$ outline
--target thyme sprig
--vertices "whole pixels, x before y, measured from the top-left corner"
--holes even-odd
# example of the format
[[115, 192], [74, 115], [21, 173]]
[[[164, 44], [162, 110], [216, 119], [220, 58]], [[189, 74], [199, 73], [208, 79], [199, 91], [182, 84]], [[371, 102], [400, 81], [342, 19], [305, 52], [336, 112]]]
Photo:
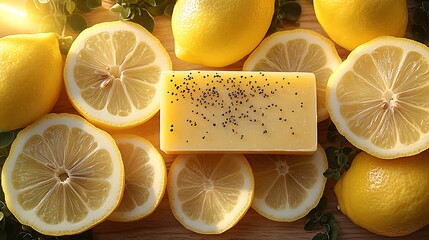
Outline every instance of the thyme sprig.
[[289, 22], [290, 23], [297, 23], [301, 14], [302, 10], [301, 6], [297, 0], [276, 0], [275, 3], [275, 9], [271, 24], [268, 33], [272, 33], [274, 32], [279, 28], [284, 28], [285, 26], [285, 21]]
[[418, 4], [414, 10], [413, 14], [411, 31], [414, 39], [429, 46], [429, 1], [423, 0], [417, 0]]
[[337, 130], [334, 124], [331, 121], [328, 126], [328, 130], [327, 137], [328, 141], [337, 145], [332, 145], [324, 149], [327, 156], [329, 167], [324, 173], [325, 178], [330, 178], [336, 180], [340, 180], [341, 174], [349, 169], [351, 160], [359, 151], [358, 149], [354, 147], [347, 141], [345, 137], [340, 134]]
[[154, 30], [155, 24], [154, 16], [165, 15], [171, 16], [175, 0], [117, 0], [115, 4], [110, 8], [111, 11], [119, 13], [120, 20], [129, 20], [133, 22], [137, 23], [141, 25], [151, 32]]
[[327, 203], [327, 199], [323, 195], [318, 204], [314, 209], [310, 211], [308, 215], [307, 214], [308, 219], [304, 227], [305, 231], [324, 230], [321, 232], [319, 232], [311, 239], [316, 240], [336, 240], [338, 237], [340, 231], [339, 227], [336, 222], [335, 217], [330, 213], [326, 213], [325, 210]]
[[82, 13], [90, 12], [93, 9], [101, 7], [102, 0], [28, 0], [27, 8], [27, 12], [31, 19], [40, 23], [40, 32], [55, 32], [59, 40], [61, 51], [65, 55], [73, 42], [73, 37], [66, 33], [67, 30], [78, 33], [87, 28], [87, 23]]

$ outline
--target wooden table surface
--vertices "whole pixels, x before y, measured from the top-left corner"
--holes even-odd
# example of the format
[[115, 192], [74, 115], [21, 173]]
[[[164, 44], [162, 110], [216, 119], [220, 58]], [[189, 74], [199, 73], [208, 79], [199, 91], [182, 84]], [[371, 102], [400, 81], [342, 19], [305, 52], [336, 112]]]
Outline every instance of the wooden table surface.
[[[254, 210], [250, 209], [239, 223], [231, 229], [221, 235], [202, 235], [194, 233], [184, 228], [174, 217], [169, 207], [167, 192], [160, 205], [153, 214], [142, 220], [130, 223], [118, 223], [106, 221], [93, 228], [94, 239], [106, 240], [173, 239], [290, 239], [298, 240], [303, 239], [311, 239], [318, 231], [306, 232], [303, 228], [307, 218], [290, 223], [281, 223], [268, 220], [258, 214]], [[327, 211], [333, 213], [340, 228], [340, 239], [391, 239], [373, 234], [355, 225], [337, 209], [337, 201], [332, 189], [336, 182], [328, 179], [324, 194], [328, 200]], [[192, 69], [209, 70], [213, 68], [190, 64], [177, 59], [174, 54], [174, 46], [169, 17], [156, 17], [156, 25], [153, 33], [162, 43], [167, 50], [172, 60], [174, 70], [187, 70]], [[326, 36], [315, 18], [312, 4], [306, 0], [300, 0], [303, 10], [298, 24], [287, 24], [287, 29], [302, 28], [311, 29]], [[123, 131], [140, 135], [146, 138], [159, 148], [159, 113], [149, 121], [135, 128]], [[0, 14], [0, 37], [14, 33], [37, 32], [37, 26], [29, 21], [25, 26], [20, 26]], [[104, 21], [116, 20], [118, 16], [107, 9], [116, 1], [112, 0], [103, 0], [103, 8], [94, 10], [85, 16], [90, 25]], [[77, 113], [70, 103], [63, 89], [59, 99], [52, 112], [62, 112]], [[395, 239], [419, 240], [429, 239], [429, 225], [423, 229], [408, 236]], [[329, 119], [318, 124], [319, 132], [319, 141], [324, 147], [328, 144], [326, 138], [326, 131]], [[223, 69], [221, 70], [241, 70], [244, 59]], [[0, 3], [5, 3], [13, 5], [19, 5], [26, 2], [23, 0], [0, 0]], [[176, 156], [163, 154], [168, 169]], [[340, 55], [344, 60], [349, 52], [341, 47], [336, 46]], [[416, 4], [414, 0], [408, 0], [410, 12]]]

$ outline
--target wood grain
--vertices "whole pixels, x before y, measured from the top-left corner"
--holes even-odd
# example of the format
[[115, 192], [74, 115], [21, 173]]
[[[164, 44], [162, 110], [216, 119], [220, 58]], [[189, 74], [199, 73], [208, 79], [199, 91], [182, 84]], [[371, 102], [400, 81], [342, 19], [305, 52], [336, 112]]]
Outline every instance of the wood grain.
[[[112, 240], [167, 239], [286, 239], [311, 239], [317, 232], [306, 232], [303, 228], [306, 218], [290, 223], [281, 223], [267, 220], [251, 209], [246, 214], [242, 220], [234, 227], [221, 235], [199, 235], [186, 229], [176, 221], [170, 209], [166, 193], [160, 205], [153, 214], [142, 220], [130, 223], [118, 223], [106, 221], [93, 228], [95, 239], [106, 240]], [[333, 213], [340, 228], [340, 239], [372, 239], [376, 240], [391, 239], [373, 234], [355, 225], [337, 209], [337, 202], [333, 191], [334, 181], [328, 180], [325, 190], [325, 195], [328, 200], [327, 211]], [[166, 17], [156, 17], [156, 23], [154, 34], [161, 42], [167, 50], [172, 60], [174, 70], [185, 70], [194, 69], [207, 70], [214, 69], [199, 65], [195, 65], [184, 62], [175, 57], [173, 39], [170, 26], [170, 19]], [[302, 28], [311, 29], [326, 36], [315, 18], [313, 7], [308, 0], [300, 0], [303, 10], [299, 24], [288, 24], [286, 29]], [[159, 148], [159, 113], [149, 121], [135, 128], [123, 131], [144, 136]], [[89, 25], [104, 21], [116, 20], [118, 16], [107, 9], [116, 1], [110, 0], [104, 0], [102, 8], [93, 11], [86, 15]], [[68, 100], [67, 96], [63, 90], [59, 99], [52, 112], [62, 112], [77, 113]], [[36, 32], [34, 26], [29, 26], [24, 29], [16, 29], [6, 24], [4, 19], [0, 19], [0, 37], [9, 34], [24, 32]], [[396, 238], [406, 240], [429, 239], [429, 226], [406, 237]], [[328, 120], [318, 124], [319, 134], [319, 141], [323, 146], [327, 146], [326, 136]], [[241, 70], [244, 59], [236, 63], [221, 69], [226, 70]], [[175, 156], [163, 154], [168, 169]], [[336, 46], [341, 57], [345, 59], [349, 52], [341, 47]], [[410, 11], [416, 5], [415, 1], [408, 1]], [[5, 0], [11, 4], [11, 0]]]

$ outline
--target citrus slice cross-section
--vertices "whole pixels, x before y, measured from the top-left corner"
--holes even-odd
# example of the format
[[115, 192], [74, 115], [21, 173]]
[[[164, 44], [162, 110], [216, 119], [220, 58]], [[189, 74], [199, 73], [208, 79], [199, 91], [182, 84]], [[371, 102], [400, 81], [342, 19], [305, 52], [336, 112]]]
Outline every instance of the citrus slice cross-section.
[[170, 205], [173, 213], [177, 220], [186, 228], [192, 231], [203, 234], [219, 234], [233, 227], [245, 214], [250, 207], [253, 195], [254, 181], [252, 171], [249, 164], [244, 156], [240, 154], [233, 154], [227, 155], [214, 154], [212, 155], [180, 155], [176, 158], [171, 166], [168, 177], [168, 183], [167, 187]]
[[243, 65], [243, 70], [252, 71], [294, 72], [311, 72], [316, 76], [318, 123], [328, 118], [329, 116], [325, 106], [325, 91], [327, 82], [329, 77], [342, 61], [338, 54], [332, 41], [317, 33], [311, 30], [300, 29], [290, 30], [277, 32], [264, 39], [256, 49], [252, 52]]
[[2, 169], [2, 184], [8, 208], [21, 223], [27, 225], [44, 234], [53, 236], [76, 234], [87, 230], [105, 219], [120, 202], [124, 186], [124, 170], [120, 153], [113, 139], [105, 132], [95, 127], [79, 116], [68, 114], [48, 114], [20, 132], [11, 147], [10, 153]]
[[165, 192], [167, 180], [167, 173], [165, 163], [163, 158], [156, 148], [147, 140], [139, 136], [128, 134], [121, 134], [113, 136], [121, 153], [124, 165], [125, 173], [125, 188], [123, 197], [121, 202], [114, 212], [109, 216], [108, 220], [123, 222], [128, 222], [138, 220], [150, 215], [158, 206]]
[[425, 150], [429, 147], [429, 85], [428, 81], [429, 71], [429, 48], [415, 41], [403, 38], [387, 37], [379, 37], [353, 50], [348, 57], [338, 68], [328, 81], [327, 90], [327, 106], [332, 120], [341, 134], [345, 136], [352, 144], [374, 156], [385, 159], [389, 159], [413, 155]]
[[318, 203], [323, 194], [326, 180], [323, 174], [328, 167], [327, 157], [322, 147], [319, 144], [316, 152], [312, 155], [269, 155], [265, 154], [257, 155], [246, 155], [252, 168], [255, 179], [255, 193], [252, 208], [265, 217], [271, 220], [282, 222], [291, 222], [306, 216]]
[[69, 97], [74, 107], [88, 120], [101, 127], [113, 129], [129, 128], [147, 121], [159, 110], [160, 96], [159, 88], [160, 72], [164, 70], [171, 70], [172, 66], [171, 60], [167, 52], [158, 39], [141, 26], [134, 23], [122, 21], [116, 21], [96, 24], [80, 33], [73, 43], [67, 55], [64, 74], [65, 86]]

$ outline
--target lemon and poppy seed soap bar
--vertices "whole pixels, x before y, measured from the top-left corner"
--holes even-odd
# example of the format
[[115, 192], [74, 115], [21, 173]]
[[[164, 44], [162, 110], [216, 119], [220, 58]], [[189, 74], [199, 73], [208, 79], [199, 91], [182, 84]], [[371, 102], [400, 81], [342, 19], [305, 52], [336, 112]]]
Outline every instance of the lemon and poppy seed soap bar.
[[316, 88], [314, 73], [260, 72], [229, 71], [162, 71], [160, 118], [160, 149], [168, 154], [197, 153], [260, 153], [311, 154], [317, 149]]

